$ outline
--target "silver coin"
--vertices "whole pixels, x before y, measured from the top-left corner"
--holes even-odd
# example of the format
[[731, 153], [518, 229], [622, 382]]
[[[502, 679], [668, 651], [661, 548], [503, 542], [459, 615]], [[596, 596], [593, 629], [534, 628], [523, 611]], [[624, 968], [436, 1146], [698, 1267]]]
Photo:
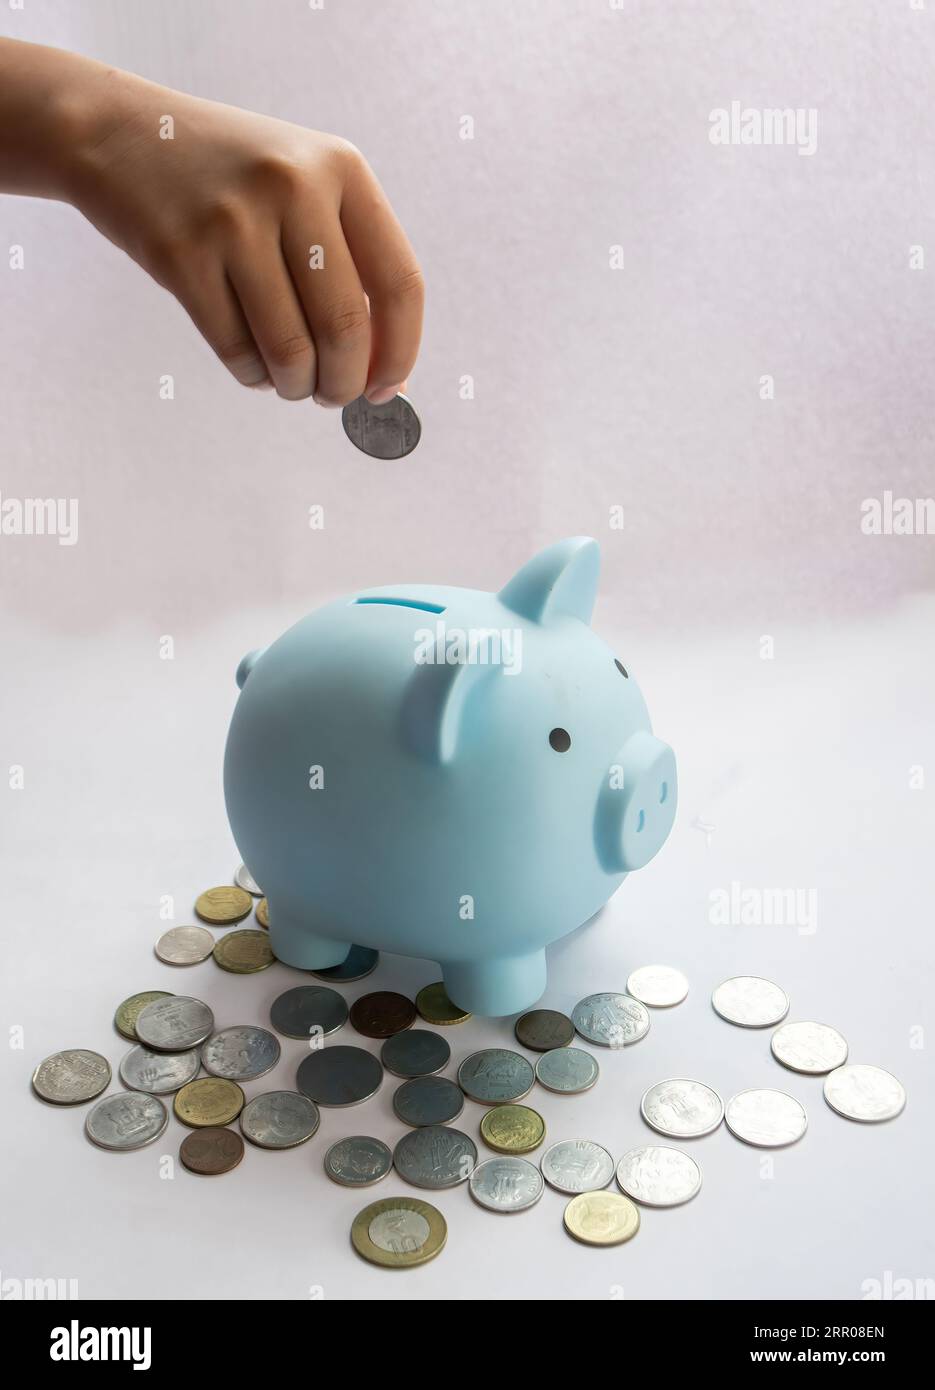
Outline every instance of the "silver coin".
[[675, 1148], [659, 1145], [650, 1145], [632, 1149], [624, 1154], [617, 1166], [616, 1174], [617, 1182], [622, 1191], [643, 1205], [661, 1207], [670, 1207], [682, 1204], [694, 1197], [701, 1187], [702, 1177], [700, 1167], [691, 1156]]
[[236, 1081], [255, 1079], [269, 1072], [280, 1060], [280, 1045], [275, 1035], [265, 1029], [252, 1025], [240, 1025], [223, 1029], [214, 1034], [201, 1048], [201, 1059], [206, 1071], [215, 1076]]
[[297, 1073], [297, 1089], [320, 1105], [328, 1107], [343, 1107], [357, 1104], [369, 1098], [379, 1090], [383, 1077], [383, 1068], [377, 1057], [362, 1048], [344, 1045], [326, 1045], [309, 1053], [300, 1064]]
[[321, 970], [308, 972], [319, 978], [328, 981], [344, 983], [353, 982], [366, 977], [374, 971], [379, 961], [379, 952], [374, 949], [357, 945], [352, 945], [345, 960], [338, 965]]
[[412, 1130], [397, 1143], [393, 1156], [394, 1165], [401, 1178], [417, 1187], [431, 1189], [441, 1189], [455, 1186], [469, 1179], [477, 1160], [477, 1150], [472, 1140], [463, 1132], [443, 1126], [428, 1126]]
[[784, 1024], [773, 1033], [771, 1040], [771, 1050], [775, 1059], [788, 1068], [797, 1072], [813, 1075], [821, 1075], [842, 1066], [847, 1059], [848, 1047], [846, 1040], [838, 1031], [827, 1025], [811, 1022], [795, 1022]]
[[203, 1002], [192, 997], [171, 995], [152, 1002], [144, 1007], [136, 1021], [137, 1038], [152, 1050], [171, 1052], [186, 1051], [203, 1043], [214, 1029], [214, 1017], [210, 1008]]
[[348, 1009], [345, 999], [336, 991], [324, 986], [300, 986], [291, 989], [280, 995], [273, 1003], [270, 1010], [270, 1018], [273, 1028], [288, 1037], [308, 1039], [314, 1035], [331, 1035], [347, 1021]]
[[162, 1134], [168, 1124], [168, 1112], [165, 1105], [155, 1096], [131, 1091], [107, 1097], [97, 1103], [87, 1115], [86, 1132], [90, 1140], [100, 1147], [116, 1151], [136, 1150], [152, 1142]]
[[383, 1141], [369, 1136], [351, 1136], [336, 1142], [326, 1151], [324, 1162], [325, 1170], [329, 1177], [342, 1186], [357, 1187], [372, 1185], [386, 1177], [393, 1165], [392, 1151]]
[[599, 1067], [596, 1059], [589, 1053], [580, 1048], [565, 1047], [552, 1050], [541, 1055], [536, 1062], [536, 1078], [546, 1089], [563, 1094], [577, 1094], [589, 1089], [596, 1083], [599, 1073]]
[[843, 1117], [866, 1123], [880, 1122], [896, 1117], [906, 1105], [906, 1092], [896, 1077], [881, 1068], [866, 1064], [848, 1064], [833, 1071], [826, 1077], [823, 1088], [825, 1098], [830, 1107]]
[[725, 1108], [725, 1122], [731, 1133], [744, 1142], [759, 1147], [781, 1147], [794, 1143], [803, 1136], [807, 1128], [807, 1116], [803, 1106], [794, 1098], [784, 1093], [769, 1089], [752, 1089], [737, 1094], [729, 1099]]
[[738, 976], [725, 981], [713, 991], [712, 1004], [715, 1010], [724, 1020], [742, 1027], [757, 1028], [776, 1024], [786, 1016], [789, 1008], [789, 999], [783, 990], [776, 984], [760, 977]]
[[460, 1087], [447, 1078], [429, 1075], [415, 1078], [407, 1081], [397, 1088], [393, 1098], [394, 1112], [401, 1121], [414, 1127], [443, 1125], [456, 1118], [463, 1111], [464, 1095]]
[[201, 1063], [200, 1055], [197, 1049], [178, 1053], [158, 1053], [138, 1044], [130, 1049], [120, 1063], [119, 1074], [122, 1081], [130, 1090], [152, 1094], [164, 1094], [173, 1092], [197, 1076]]
[[199, 963], [205, 960], [212, 954], [215, 944], [215, 938], [206, 928], [194, 926], [179, 926], [166, 931], [155, 944], [155, 952], [158, 958], [168, 964], [184, 966]]
[[44, 1100], [54, 1104], [67, 1105], [84, 1103], [100, 1095], [111, 1082], [111, 1068], [106, 1058], [96, 1052], [84, 1049], [70, 1049], [53, 1054], [42, 1061], [32, 1075], [32, 1085], [36, 1093]]
[[235, 884], [253, 896], [260, 898], [264, 896], [263, 892], [245, 864], [241, 864], [234, 875], [234, 880]]
[[577, 1031], [591, 1043], [613, 1048], [631, 1044], [645, 1037], [650, 1027], [650, 1016], [645, 1006], [625, 993], [596, 993], [583, 999], [573, 1008], [572, 1017]]
[[535, 1072], [530, 1062], [520, 1054], [507, 1049], [494, 1048], [475, 1052], [462, 1062], [458, 1071], [458, 1084], [468, 1097], [482, 1104], [497, 1104], [510, 1103], [520, 1099], [529, 1093], [535, 1081]]
[[239, 1116], [239, 1124], [244, 1137], [259, 1147], [267, 1149], [285, 1149], [295, 1147], [307, 1141], [317, 1132], [320, 1122], [320, 1113], [315, 1103], [307, 1097], [294, 1091], [272, 1091], [258, 1095], [245, 1105]]
[[646, 1005], [653, 1007], [671, 1007], [683, 1001], [688, 994], [689, 983], [685, 975], [675, 968], [663, 965], [652, 965], [639, 968], [631, 973], [627, 981], [627, 991], [629, 995]]
[[442, 1070], [449, 1062], [451, 1053], [449, 1043], [439, 1035], [424, 1029], [409, 1029], [387, 1038], [381, 1050], [381, 1059], [385, 1068], [399, 1077], [412, 1078], [432, 1075]]
[[373, 405], [363, 395], [345, 406], [342, 412], [342, 425], [347, 436], [356, 447], [369, 456], [384, 460], [395, 460], [406, 456], [416, 448], [421, 436], [421, 422], [410, 400], [398, 392], [390, 401], [382, 405]]
[[560, 1141], [545, 1151], [540, 1162], [541, 1172], [546, 1182], [556, 1190], [569, 1195], [601, 1190], [607, 1187], [614, 1175], [615, 1167], [613, 1158], [608, 1151], [594, 1141], [578, 1139]]
[[641, 1099], [641, 1113], [650, 1127], [663, 1134], [679, 1138], [699, 1137], [710, 1133], [719, 1126], [723, 1117], [723, 1104], [719, 1095], [711, 1088], [695, 1080], [679, 1078], [665, 1080], [648, 1088]]
[[481, 1162], [474, 1168], [469, 1181], [469, 1189], [472, 1196], [483, 1208], [499, 1213], [512, 1213], [527, 1210], [538, 1202], [544, 1190], [544, 1181], [538, 1169], [524, 1158], [513, 1156], [499, 1156]]

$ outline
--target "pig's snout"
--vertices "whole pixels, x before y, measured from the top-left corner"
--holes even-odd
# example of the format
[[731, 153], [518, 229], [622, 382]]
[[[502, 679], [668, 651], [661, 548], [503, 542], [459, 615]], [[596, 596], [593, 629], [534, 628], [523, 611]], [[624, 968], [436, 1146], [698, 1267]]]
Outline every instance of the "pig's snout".
[[677, 776], [674, 755], [669, 746], [648, 732], [640, 731], [631, 736], [623, 746], [609, 771], [598, 801], [595, 832], [599, 859], [608, 873], [628, 872], [641, 868], [652, 859], [666, 840], [673, 825], [677, 803]]

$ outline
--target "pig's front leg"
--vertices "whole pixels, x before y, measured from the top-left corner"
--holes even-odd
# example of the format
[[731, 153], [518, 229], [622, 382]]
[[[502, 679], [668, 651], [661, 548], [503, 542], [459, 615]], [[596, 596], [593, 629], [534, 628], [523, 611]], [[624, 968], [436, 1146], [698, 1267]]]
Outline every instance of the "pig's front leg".
[[269, 901], [269, 933], [272, 950], [277, 959], [283, 963], [304, 970], [321, 970], [340, 964], [345, 960], [350, 949], [350, 944], [317, 933], [314, 922], [306, 915], [293, 911], [270, 896]]
[[446, 991], [450, 999], [460, 1008], [481, 1016], [504, 1016], [522, 1012], [537, 1002], [545, 991], [547, 979], [546, 959], [544, 949], [526, 955], [465, 962], [440, 962]]

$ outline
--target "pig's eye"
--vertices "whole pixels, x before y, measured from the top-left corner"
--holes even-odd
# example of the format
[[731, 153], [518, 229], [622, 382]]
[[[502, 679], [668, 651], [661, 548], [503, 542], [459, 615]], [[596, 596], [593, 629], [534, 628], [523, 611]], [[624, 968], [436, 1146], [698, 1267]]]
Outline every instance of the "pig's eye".
[[615, 659], [615, 663], [616, 667], [623, 677], [628, 679], [628, 673], [626, 669], [621, 662], [617, 659]]
[[552, 729], [549, 735], [549, 742], [554, 751], [561, 752], [568, 751], [571, 745], [571, 740], [570, 736], [566, 730], [559, 727]]

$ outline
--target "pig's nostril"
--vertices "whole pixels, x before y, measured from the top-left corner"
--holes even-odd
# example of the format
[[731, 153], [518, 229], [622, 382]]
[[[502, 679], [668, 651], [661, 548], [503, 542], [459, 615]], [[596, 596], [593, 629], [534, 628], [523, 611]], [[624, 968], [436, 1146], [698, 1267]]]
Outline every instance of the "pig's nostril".
[[659, 801], [661, 805], [667, 800], [668, 790], [667, 781], [662, 781]]
[[641, 809], [639, 813], [637, 828], [637, 834], [643, 830], [645, 823], [645, 812]]

